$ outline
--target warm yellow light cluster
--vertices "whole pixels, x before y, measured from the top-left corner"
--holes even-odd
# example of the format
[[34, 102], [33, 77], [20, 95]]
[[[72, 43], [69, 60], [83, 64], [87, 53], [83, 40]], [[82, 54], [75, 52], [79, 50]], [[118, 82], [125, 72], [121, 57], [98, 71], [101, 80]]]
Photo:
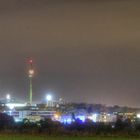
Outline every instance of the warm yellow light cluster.
[[29, 72], [29, 77], [33, 77], [34, 73], [34, 70], [30, 69]]

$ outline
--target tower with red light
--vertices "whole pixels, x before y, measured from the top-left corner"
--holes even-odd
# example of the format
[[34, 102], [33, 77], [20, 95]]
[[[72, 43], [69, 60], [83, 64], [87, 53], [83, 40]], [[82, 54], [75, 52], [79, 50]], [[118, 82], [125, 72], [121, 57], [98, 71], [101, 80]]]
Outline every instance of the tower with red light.
[[34, 76], [33, 62], [33, 61], [31, 58], [29, 61], [29, 69], [28, 73], [29, 81], [29, 104], [32, 105], [33, 89], [32, 91], [32, 79]]

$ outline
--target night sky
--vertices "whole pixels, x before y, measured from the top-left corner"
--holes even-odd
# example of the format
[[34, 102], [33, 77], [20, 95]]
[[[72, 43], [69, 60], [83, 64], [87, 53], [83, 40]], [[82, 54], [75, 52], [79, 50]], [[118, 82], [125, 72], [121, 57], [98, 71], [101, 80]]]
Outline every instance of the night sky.
[[62, 97], [67, 101], [79, 102], [98, 103], [109, 105], [119, 104], [117, 105], [135, 106], [140, 107], [140, 0], [19, 0], [0, 0], [0, 98], [4, 98], [5, 94], [9, 93], [14, 97], [21, 100], [27, 100], [29, 87], [28, 83], [27, 68], [28, 68], [27, 64], [28, 58], [32, 57], [34, 61], [35, 65], [36, 74], [33, 80], [33, 101], [41, 101], [49, 91], [52, 93], [55, 99]]

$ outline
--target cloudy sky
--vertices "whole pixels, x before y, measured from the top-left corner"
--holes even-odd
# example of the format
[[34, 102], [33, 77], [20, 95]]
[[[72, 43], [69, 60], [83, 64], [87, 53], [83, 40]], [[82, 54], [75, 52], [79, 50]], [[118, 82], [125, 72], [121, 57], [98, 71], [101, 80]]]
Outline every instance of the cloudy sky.
[[36, 74], [33, 80], [33, 101], [41, 101], [49, 91], [51, 92], [56, 100], [61, 97], [68, 101], [78, 102], [99, 103], [110, 105], [118, 104], [119, 105], [135, 106], [140, 107], [140, 0], [57, 0], [0, 0], [0, 98], [4, 98], [5, 94], [9, 93], [14, 97], [21, 100], [28, 100], [28, 94], [29, 84], [27, 73], [27, 62], [30, 57], [33, 57]]

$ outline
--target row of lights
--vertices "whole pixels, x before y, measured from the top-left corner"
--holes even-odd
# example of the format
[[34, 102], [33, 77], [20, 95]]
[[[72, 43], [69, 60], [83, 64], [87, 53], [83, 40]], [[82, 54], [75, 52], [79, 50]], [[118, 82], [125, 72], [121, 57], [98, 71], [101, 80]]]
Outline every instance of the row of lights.
[[[46, 100], [48, 101], [52, 101], [52, 95], [48, 94], [47, 96], [46, 94]], [[9, 94], [7, 94], [6, 97], [7, 100], [11, 100], [11, 95]]]

